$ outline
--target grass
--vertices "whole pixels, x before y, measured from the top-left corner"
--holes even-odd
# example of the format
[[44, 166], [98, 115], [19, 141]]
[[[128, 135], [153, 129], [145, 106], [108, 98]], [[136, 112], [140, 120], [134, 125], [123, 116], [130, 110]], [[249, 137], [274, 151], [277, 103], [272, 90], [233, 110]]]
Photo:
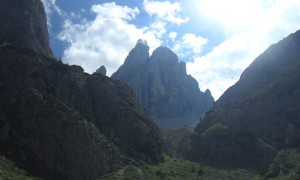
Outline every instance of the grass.
[[271, 175], [272, 176], [268, 179], [277, 180], [300, 180], [300, 149], [288, 149], [280, 151], [275, 159], [274, 163], [272, 164], [270, 169], [274, 171], [273, 176]]
[[[190, 161], [173, 158], [165, 154], [164, 155], [164, 162], [157, 165], [145, 165], [138, 167], [130, 165], [116, 172], [111, 173], [99, 178], [99, 180], [170, 180], [180, 180], [184, 179], [193, 180], [259, 180], [267, 179], [272, 180], [300, 180], [300, 149], [287, 149], [279, 152], [273, 163], [270, 167], [269, 174], [268, 173], [263, 177], [247, 170], [231, 170], [221, 169]], [[38, 178], [30, 177], [27, 172], [17, 167], [14, 162], [11, 161], [0, 155], [0, 180], [41, 180]]]
[[156, 180], [160, 180], [164, 179], [171, 180], [179, 180], [183, 179], [196, 180], [200, 179], [207, 180], [216, 180], [220, 179], [224, 180], [237, 179], [258, 179], [256, 180], [263, 179], [257, 175], [246, 170], [225, 170], [216, 168], [185, 160], [176, 159], [166, 155], [164, 155], [164, 163], [156, 165], [146, 165], [140, 168], [132, 166], [129, 166], [123, 169], [123, 175], [119, 172], [115, 172], [100, 178], [100, 179], [105, 180], [120, 180], [124, 179], [124, 180], [128, 179], [136, 180], [134, 179]]
[[0, 156], [0, 180], [4, 179], [7, 180], [39, 180], [39, 178], [36, 178], [28, 176], [27, 172], [23, 170], [18, 168], [15, 164], [15, 163], [9, 160], [2, 156]]
[[204, 133], [207, 133], [219, 130], [227, 130], [228, 128], [228, 126], [223, 124], [219, 122], [216, 123], [211, 126], [206, 130], [205, 131]]

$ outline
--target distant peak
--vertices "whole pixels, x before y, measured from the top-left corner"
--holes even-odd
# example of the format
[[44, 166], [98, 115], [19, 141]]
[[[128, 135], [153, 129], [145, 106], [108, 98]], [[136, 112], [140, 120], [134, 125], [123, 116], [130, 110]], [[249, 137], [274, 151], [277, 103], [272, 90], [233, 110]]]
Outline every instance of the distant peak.
[[106, 70], [105, 66], [102, 65], [101, 67], [97, 69], [95, 73], [98, 74], [102, 74], [100, 75], [106, 76], [106, 74], [107, 70]]
[[211, 95], [211, 91], [208, 89], [206, 89], [205, 92], [205, 94]]
[[137, 46], [139, 44], [146, 46], [148, 46], [147, 41], [143, 39], [139, 39], [137, 42]]
[[175, 54], [172, 50], [167, 47], [163, 46], [161, 46], [157, 48], [156, 49], [155, 51], [160, 53], [164, 52], [163, 53]]
[[167, 47], [161, 46], [157, 48], [153, 51], [152, 55], [154, 58], [154, 59], [165, 61], [175, 61], [179, 63], [180, 63], [180, 62], [177, 55], [170, 49]]
[[149, 47], [146, 40], [140, 39], [139, 39], [136, 44], [135, 48], [138, 49], [142, 50], [148, 53], [149, 49]]

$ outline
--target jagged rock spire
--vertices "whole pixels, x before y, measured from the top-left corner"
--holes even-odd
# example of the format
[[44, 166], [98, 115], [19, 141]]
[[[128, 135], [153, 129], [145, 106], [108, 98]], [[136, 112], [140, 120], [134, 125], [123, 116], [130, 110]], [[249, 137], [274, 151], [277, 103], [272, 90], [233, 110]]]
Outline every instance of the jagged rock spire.
[[175, 53], [167, 47], [158, 47], [149, 57], [149, 47], [146, 41], [141, 39], [137, 41], [136, 46], [131, 50], [124, 63], [112, 77], [114, 79], [121, 80], [127, 83], [135, 92], [140, 102], [148, 111], [160, 126], [171, 128], [175, 128], [196, 123], [212, 105], [214, 100], [210, 93], [204, 93], [200, 91], [197, 81], [186, 73], [186, 63], [180, 61]]

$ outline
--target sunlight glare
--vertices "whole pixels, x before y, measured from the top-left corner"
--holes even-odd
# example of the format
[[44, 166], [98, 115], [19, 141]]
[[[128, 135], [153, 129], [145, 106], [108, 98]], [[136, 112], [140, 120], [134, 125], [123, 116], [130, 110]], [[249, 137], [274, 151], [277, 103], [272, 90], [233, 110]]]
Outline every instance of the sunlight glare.
[[207, 18], [210, 18], [221, 22], [225, 27], [230, 29], [233, 30], [239, 30], [253, 25], [258, 20], [260, 15], [263, 10], [263, 6], [260, 0], [205, 0], [201, 0], [198, 5], [200, 13]]

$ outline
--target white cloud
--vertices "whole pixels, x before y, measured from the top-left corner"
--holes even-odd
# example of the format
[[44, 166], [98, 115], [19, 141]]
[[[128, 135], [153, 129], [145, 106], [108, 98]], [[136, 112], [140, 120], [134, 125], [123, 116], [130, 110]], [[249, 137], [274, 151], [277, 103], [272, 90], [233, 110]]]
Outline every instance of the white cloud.
[[116, 3], [107, 3], [99, 5], [93, 5], [91, 9], [96, 15], [95, 19], [91, 21], [84, 20], [78, 24], [74, 24], [71, 20], [66, 20], [64, 24], [63, 30], [59, 35], [59, 39], [69, 43], [69, 47], [64, 52], [63, 61], [72, 64], [76, 64], [82, 66], [87, 73], [92, 73], [102, 65], [106, 66], [108, 76], [117, 70], [124, 61], [129, 52], [134, 46], [138, 39], [146, 39], [151, 50], [159, 46], [161, 43], [156, 34], [148, 28], [138, 28], [129, 22], [132, 20], [139, 14], [139, 10], [136, 8], [123, 7], [115, 4]]
[[300, 2], [296, 0], [276, 0], [264, 7], [260, 17], [256, 19], [256, 23], [252, 22], [246, 27], [244, 26], [242, 31], [235, 32], [223, 42], [217, 46], [210, 52], [203, 56], [196, 57], [194, 63], [188, 63], [187, 66], [188, 73], [197, 79], [200, 87], [203, 90], [209, 88], [216, 100], [228, 87], [232, 85], [238, 80], [241, 73], [251, 62], [271, 44], [275, 43], [300, 28], [299, 21], [300, 23]]
[[186, 18], [182, 18], [176, 15], [181, 11], [181, 4], [177, 2], [171, 3], [168, 1], [161, 2], [159, 1], [154, 1], [144, 0], [144, 6], [145, 10], [150, 16], [154, 16], [156, 17], [158, 21], [163, 21], [177, 24], [181, 24], [188, 21], [190, 19]]
[[[69, 44], [63, 55], [63, 61], [72, 64], [80, 65], [89, 73], [93, 72], [102, 65], [105, 65], [110, 75], [117, 70], [135, 44], [138, 39], [146, 39], [151, 49], [150, 52], [160, 45], [165, 36], [174, 43], [173, 50], [177, 52], [181, 60], [188, 60], [185, 58], [194, 58], [194, 63], [187, 63], [187, 72], [198, 80], [201, 90], [209, 88], [216, 99], [230, 86], [234, 84], [238, 79], [242, 71], [265, 49], [272, 43], [274, 43], [291, 33], [299, 29], [300, 15], [300, 0], [254, 0], [250, 2], [241, 0], [230, 0], [225, 2], [239, 2], [235, 5], [240, 5], [247, 13], [243, 14], [242, 10], [232, 6], [219, 6], [222, 13], [216, 14], [211, 14], [218, 8], [201, 5], [201, 7], [208, 10], [199, 13], [202, 24], [218, 21], [223, 24], [225, 29], [220, 29], [220, 31], [228, 31], [226, 40], [215, 47], [211, 51], [204, 55], [202, 51], [205, 45], [212, 45], [207, 43], [212, 41], [192, 32], [181, 36], [180, 28], [176, 29], [176, 32], [169, 31], [170, 24], [179, 25], [189, 20], [180, 14], [182, 9], [181, 4], [176, 2], [164, 1], [143, 0], [144, 10], [154, 19], [144, 27], [137, 27], [132, 23], [140, 13], [140, 9], [119, 6], [114, 3], [107, 3], [99, 5], [94, 5], [91, 10], [95, 15], [95, 19], [91, 20], [83, 20], [78, 23], [73, 23], [71, 15], [63, 16], [68, 19], [64, 22], [63, 30], [58, 37]], [[240, 16], [225, 14], [231, 11], [240, 12]], [[46, 1], [55, 5], [55, 0], [43, 0]], [[249, 8], [239, 1], [250, 3]], [[251, 7], [259, 7], [252, 12]], [[187, 17], [190, 12], [184, 12]], [[200, 0], [195, 5], [199, 2], [211, 0]]]
[[45, 10], [47, 15], [51, 15], [53, 12], [53, 11], [59, 14], [60, 15], [64, 14], [63, 13], [61, 9], [56, 5], [56, 0], [42, 0], [43, 4], [44, 4]]
[[224, 25], [226, 29], [229, 29], [234, 31], [238, 31], [247, 27], [255, 23], [260, 16], [262, 11], [263, 5], [262, 0], [228, 0], [224, 1], [216, 0], [200, 0], [198, 5], [200, 13], [205, 17], [219, 21]]
[[92, 7], [92, 11], [95, 13], [97, 13], [97, 16], [101, 16], [103, 18], [119, 19], [126, 20], [130, 20], [134, 19], [139, 12], [138, 8], [130, 8], [126, 6], [124, 7], [116, 5], [116, 3], [106, 3], [102, 5], [93, 5]]
[[154, 22], [149, 22], [149, 26], [137, 27], [130, 21], [134, 20], [139, 15], [140, 11], [138, 8], [132, 8], [125, 6], [120, 6], [113, 2], [111, 3], [106, 3], [92, 6], [91, 11], [97, 16], [92, 20], [83, 20], [78, 23], [74, 23], [71, 19], [76, 16], [71, 14], [72, 15], [65, 16], [66, 19], [64, 23], [62, 32], [58, 36], [59, 39], [69, 44], [62, 57], [63, 61], [70, 64], [76, 64], [82, 66], [86, 72], [93, 73], [96, 69], [102, 65], [105, 65], [109, 76], [119, 68], [119, 67], [124, 61], [129, 52], [134, 46], [138, 39], [146, 39], [150, 48], [150, 53], [161, 44], [161, 40], [167, 31], [166, 25], [171, 24], [180, 24], [186, 22], [188, 18], [182, 18], [176, 13], [179, 13], [181, 9], [180, 3], [160, 2], [145, 0], [143, 4], [145, 9], [149, 15], [154, 17]]
[[57, 13], [58, 15], [62, 16], [64, 12], [56, 5], [56, 0], [41, 0], [44, 5], [45, 11], [47, 16], [47, 20], [48, 28], [50, 28], [52, 24], [51, 23], [51, 18], [50, 18], [53, 13]]
[[186, 33], [188, 34], [184, 34], [180, 40], [175, 42], [175, 44], [173, 48], [173, 51], [177, 53], [177, 54], [181, 60], [191, 60], [196, 57], [201, 55], [203, 47], [207, 44], [208, 41], [209, 40], [200, 36], [195, 36], [197, 35], [190, 33]]
[[175, 24], [179, 25], [188, 21], [190, 19], [188, 18], [183, 18], [179, 16], [179, 14], [181, 10], [181, 4], [177, 2], [171, 3], [168, 1], [160, 2], [162, 1], [154, 1], [144, 0], [143, 4], [144, 6], [144, 10], [152, 17], [154, 17], [154, 22], [150, 24], [149, 30], [150, 30], [155, 33], [155, 34], [158, 38], [162, 38], [165, 33], [167, 32], [166, 25], [169, 24]]
[[170, 32], [169, 34], [169, 38], [173, 41], [175, 41], [176, 38], [178, 33], [176, 32]]

